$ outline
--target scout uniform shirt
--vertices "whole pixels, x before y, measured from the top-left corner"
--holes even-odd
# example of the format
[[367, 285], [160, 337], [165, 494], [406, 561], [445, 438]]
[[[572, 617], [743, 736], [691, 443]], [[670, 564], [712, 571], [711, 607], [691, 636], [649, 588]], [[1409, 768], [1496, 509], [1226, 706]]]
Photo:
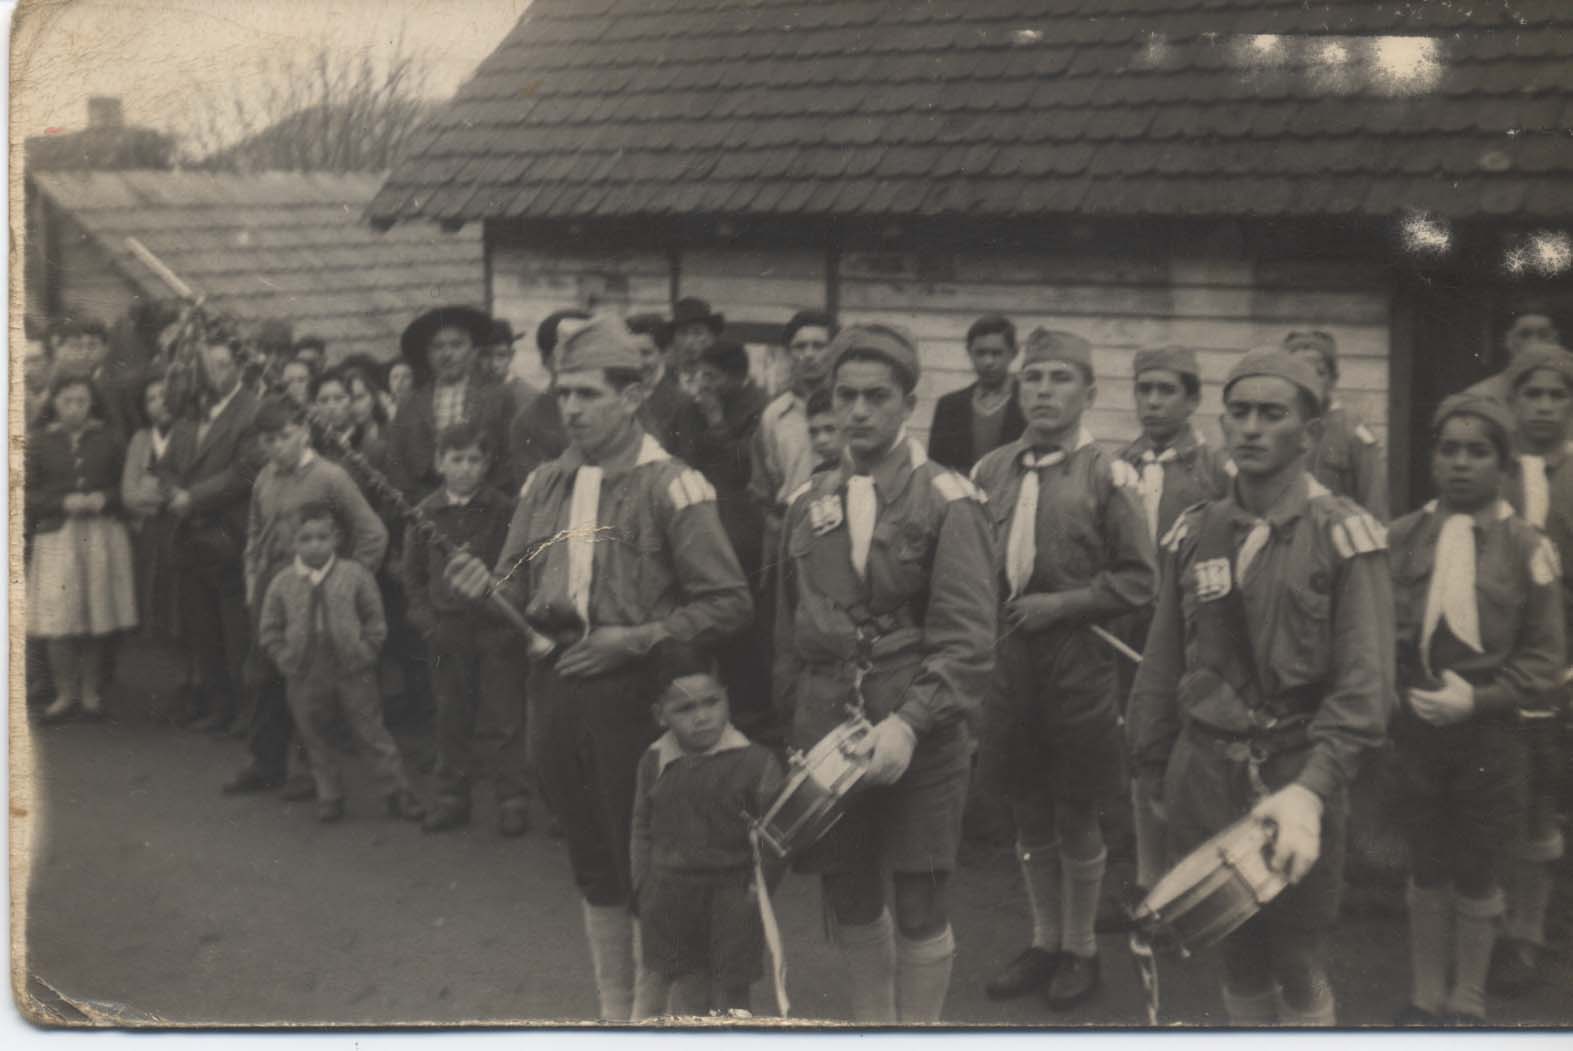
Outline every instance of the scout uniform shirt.
[[[1201, 502], [1219, 498], [1227, 492], [1230, 481], [1227, 453], [1210, 447], [1192, 427], [1186, 426], [1161, 453], [1156, 451], [1150, 439], [1144, 434], [1121, 450], [1119, 458], [1134, 468], [1139, 476], [1138, 489], [1154, 543], [1169, 530], [1182, 511]], [[1153, 485], [1161, 476], [1161, 485]]]
[[[1519, 455], [1519, 471], [1507, 479], [1505, 495], [1516, 511], [1549, 538], [1556, 548], [1560, 564], [1565, 569], [1573, 555], [1573, 443], [1568, 443], [1542, 457], [1546, 485], [1543, 493], [1535, 482], [1530, 482], [1530, 476], [1537, 468], [1523, 454]], [[1565, 619], [1573, 618], [1573, 585], [1564, 576], [1564, 595], [1563, 600]]]
[[[1074, 613], [1065, 620], [1064, 627], [1103, 620], [1150, 604], [1155, 590], [1153, 540], [1149, 534], [1135, 470], [1098, 447], [1084, 429], [1061, 463], [1036, 468], [1039, 487], [1032, 572], [1021, 594], [1053, 593], [1074, 604]], [[1005, 576], [1011, 525], [1033, 450], [1024, 437], [990, 452], [974, 467], [973, 480], [986, 493], [996, 532], [996, 573], [1000, 575], [1002, 600], [1011, 597]]]
[[862, 687], [871, 723], [897, 710], [919, 735], [977, 714], [992, 672], [997, 600], [991, 527], [980, 494], [964, 477], [929, 461], [921, 445], [902, 434], [871, 471], [877, 511], [863, 575], [854, 570], [847, 517], [848, 463], [814, 476], [794, 494], [785, 517], [776, 634], [773, 690], [778, 708], [793, 715], [792, 744], [809, 748], [845, 719], [855, 696], [851, 670], [864, 650], [873, 663]]
[[1133, 755], [1139, 767], [1163, 769], [1182, 724], [1194, 724], [1221, 735], [1249, 738], [1303, 729], [1312, 748], [1297, 780], [1326, 800], [1354, 777], [1362, 752], [1382, 744], [1394, 697], [1393, 602], [1383, 527], [1351, 501], [1332, 494], [1307, 474], [1296, 479], [1264, 519], [1255, 518], [1231, 495], [1186, 511], [1162, 540], [1159, 593], [1144, 658], [1136, 677], [1128, 716]]
[[576, 474], [587, 464], [576, 447], [536, 469], [524, 483], [496, 568], [500, 589], [537, 629], [561, 643], [574, 641], [590, 626], [636, 626], [660, 620], [675, 641], [711, 645], [747, 626], [753, 609], [747, 585], [718, 518], [714, 491], [698, 472], [671, 458], [654, 439], [638, 430], [628, 446], [596, 465], [602, 470], [588, 593], [588, 626], [570, 592], [569, 543]]
[[[1454, 625], [1445, 601], [1435, 619], [1427, 617], [1427, 606], [1438, 555], [1438, 543], [1449, 514], [1435, 501], [1392, 524], [1390, 535], [1400, 687], [1439, 680], [1444, 669], [1453, 671], [1474, 686], [1475, 715], [1479, 717], [1512, 716], [1518, 708], [1544, 708], [1560, 680], [1565, 661], [1559, 559], [1550, 542], [1514, 513], [1506, 501], [1497, 501], [1469, 517], [1474, 559], [1473, 611], [1466, 625]], [[1465, 576], [1458, 566], [1443, 567], [1455, 580]], [[1478, 650], [1460, 637], [1474, 634]]]
[[1389, 517], [1387, 471], [1385, 454], [1374, 432], [1335, 399], [1323, 415], [1323, 436], [1307, 462], [1307, 470], [1331, 492], [1352, 499], [1380, 521]]

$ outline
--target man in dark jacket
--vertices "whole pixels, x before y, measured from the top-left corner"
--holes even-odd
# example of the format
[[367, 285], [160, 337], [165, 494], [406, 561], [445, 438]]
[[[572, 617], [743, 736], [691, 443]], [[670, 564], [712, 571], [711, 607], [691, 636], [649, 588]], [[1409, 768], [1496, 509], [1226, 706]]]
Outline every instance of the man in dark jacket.
[[[512, 418], [508, 430], [507, 457], [511, 471], [511, 492], [516, 492], [531, 472], [540, 464], [554, 459], [567, 449], [568, 441], [554, 391], [550, 384], [547, 390], [521, 403]], [[534, 334], [542, 365], [555, 383], [555, 354], [560, 328], [564, 323], [578, 325], [588, 320], [589, 314], [577, 308], [553, 312], [540, 322]]]
[[983, 455], [1020, 437], [1026, 426], [1009, 368], [1018, 351], [1014, 324], [1003, 316], [989, 315], [976, 320], [967, 333], [966, 348], [978, 379], [970, 386], [941, 397], [936, 404], [929, 441], [929, 455], [933, 460], [966, 474]]
[[198, 665], [202, 692], [194, 701], [191, 717], [198, 728], [221, 733], [238, 716], [237, 705], [250, 638], [242, 559], [252, 483], [262, 461], [253, 427], [257, 406], [256, 395], [243, 384], [235, 346], [217, 342], [204, 350], [205, 388], [197, 418], [177, 420], [171, 435], [170, 461], [176, 486], [169, 507], [179, 520], [176, 549], [183, 552], [180, 586], [182, 613], [189, 628], [188, 643]]
[[[640, 346], [641, 371], [647, 391], [640, 415], [641, 425], [672, 455], [692, 464], [696, 454], [696, 443], [708, 424], [695, 399], [685, 389], [674, 366], [672, 343], [672, 326], [657, 314], [643, 314], [628, 318], [628, 325]], [[694, 383], [697, 391], [699, 382], [696, 363]]]

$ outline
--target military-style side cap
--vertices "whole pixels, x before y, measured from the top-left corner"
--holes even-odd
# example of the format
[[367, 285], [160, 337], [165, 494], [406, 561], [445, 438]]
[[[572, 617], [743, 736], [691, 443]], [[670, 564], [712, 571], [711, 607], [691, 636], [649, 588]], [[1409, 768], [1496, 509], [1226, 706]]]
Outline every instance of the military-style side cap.
[[1515, 391], [1524, 378], [1534, 371], [1542, 369], [1552, 370], [1563, 376], [1571, 389], [1573, 389], [1573, 355], [1559, 345], [1538, 344], [1521, 351], [1513, 360], [1506, 371], [1507, 391]]
[[1313, 401], [1319, 408], [1323, 407], [1320, 380], [1314, 368], [1307, 362], [1282, 349], [1275, 347], [1264, 347], [1249, 351], [1236, 363], [1227, 376], [1223, 389], [1225, 399], [1233, 384], [1241, 379], [1254, 376], [1272, 376], [1288, 381], [1310, 395]]
[[1149, 370], [1162, 369], [1200, 380], [1199, 365], [1194, 351], [1184, 347], [1170, 346], [1166, 347], [1138, 351], [1134, 358], [1133, 375], [1138, 376]]
[[1282, 349], [1291, 353], [1302, 350], [1313, 350], [1322, 356], [1331, 374], [1337, 377], [1338, 371], [1338, 354], [1336, 340], [1329, 333], [1319, 330], [1296, 330], [1287, 334], [1282, 343]]
[[856, 352], [873, 356], [888, 363], [901, 379], [905, 390], [909, 392], [916, 388], [921, 372], [916, 344], [910, 333], [903, 327], [881, 323], [854, 324], [841, 330], [831, 342], [828, 352], [834, 364], [833, 372], [849, 354]]
[[1505, 442], [1515, 429], [1515, 420], [1513, 414], [1502, 402], [1488, 395], [1466, 391], [1449, 396], [1442, 401], [1433, 415], [1432, 424], [1433, 431], [1439, 431], [1447, 419], [1459, 415], [1472, 415], [1482, 418], [1496, 427], [1501, 433], [1501, 440]]
[[1033, 330], [1027, 338], [1022, 359], [1022, 366], [1043, 361], [1058, 361], [1082, 366], [1090, 375], [1093, 371], [1091, 344], [1087, 339], [1073, 333], [1040, 327]]
[[640, 366], [639, 346], [623, 319], [610, 315], [603, 315], [591, 320], [570, 334], [564, 334], [557, 346], [556, 355], [557, 368], [561, 372], [606, 369], [638, 370]]

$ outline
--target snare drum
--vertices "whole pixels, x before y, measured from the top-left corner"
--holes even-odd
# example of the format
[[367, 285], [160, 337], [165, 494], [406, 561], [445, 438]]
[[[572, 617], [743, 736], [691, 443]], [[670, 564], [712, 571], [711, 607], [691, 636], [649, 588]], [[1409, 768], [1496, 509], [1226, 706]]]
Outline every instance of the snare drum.
[[1271, 825], [1247, 816], [1208, 840], [1166, 873], [1131, 914], [1137, 932], [1159, 950], [1176, 950], [1184, 956], [1218, 943], [1257, 913], [1288, 885], [1284, 876], [1268, 867], [1267, 852], [1274, 836]]
[[790, 773], [782, 791], [766, 814], [756, 824], [760, 840], [782, 859], [815, 843], [827, 833], [842, 816], [847, 798], [860, 783], [869, 766], [867, 738], [872, 732], [872, 725], [861, 715], [855, 715], [829, 733], [805, 755], [794, 752], [790, 758]]

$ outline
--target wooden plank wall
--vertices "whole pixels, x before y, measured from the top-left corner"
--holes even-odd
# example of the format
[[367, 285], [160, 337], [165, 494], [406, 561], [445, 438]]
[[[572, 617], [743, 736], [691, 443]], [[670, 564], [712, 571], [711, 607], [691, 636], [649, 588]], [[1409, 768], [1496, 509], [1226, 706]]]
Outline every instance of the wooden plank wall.
[[54, 258], [45, 261], [43, 270], [46, 280], [58, 282], [58, 304], [66, 317], [96, 319], [111, 326], [126, 315], [138, 295], [136, 286], [117, 269], [101, 245], [57, 209], [50, 208], [45, 213], [54, 216], [57, 224], [53, 242]]
[[571, 307], [593, 310], [611, 310], [624, 315], [646, 312], [670, 313], [671, 265], [667, 255], [653, 251], [623, 251], [531, 246], [507, 242], [489, 242], [490, 263], [489, 308], [496, 316], [509, 320], [516, 333], [523, 333], [514, 362], [515, 373], [542, 387], [547, 382], [533, 341], [535, 328], [550, 313]]
[[[752, 249], [710, 248], [686, 251], [680, 257], [678, 278], [679, 296], [698, 296], [726, 315], [729, 323], [748, 322], [756, 325], [783, 326], [797, 310], [825, 308], [828, 277], [827, 254], [809, 249]], [[787, 378], [786, 365], [779, 344], [749, 343], [753, 376], [771, 392], [784, 388]]]
[[924, 369], [913, 430], [926, 436], [936, 397], [972, 381], [963, 341], [968, 325], [983, 313], [1000, 312], [1014, 320], [1022, 340], [1038, 325], [1075, 332], [1092, 341], [1100, 395], [1087, 423], [1097, 438], [1115, 448], [1140, 431], [1132, 409], [1132, 360], [1137, 349], [1173, 343], [1196, 349], [1204, 376], [1203, 402], [1197, 418], [1216, 442], [1221, 382], [1237, 355], [1253, 346], [1278, 341], [1291, 329], [1313, 327], [1327, 329], [1339, 342], [1342, 376], [1339, 395], [1378, 429], [1386, 429], [1390, 287], [1365, 267], [1177, 258], [1168, 260], [984, 256], [923, 257], [913, 253], [849, 253], [840, 260], [841, 321], [889, 320], [908, 326], [920, 342]]

